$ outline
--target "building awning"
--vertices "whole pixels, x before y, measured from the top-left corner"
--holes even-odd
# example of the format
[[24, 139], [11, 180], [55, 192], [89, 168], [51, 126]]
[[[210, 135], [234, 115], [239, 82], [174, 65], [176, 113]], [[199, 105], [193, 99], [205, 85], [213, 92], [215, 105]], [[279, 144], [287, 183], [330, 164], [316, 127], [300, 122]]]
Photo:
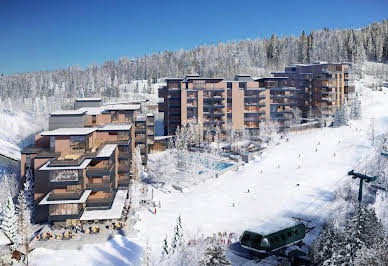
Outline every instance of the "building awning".
[[117, 146], [117, 144], [108, 144], [104, 146], [99, 152], [96, 156], [96, 158], [109, 158], [112, 154], [116, 148]]
[[51, 192], [46, 195], [41, 201], [39, 204], [40, 205], [48, 205], [67, 204], [76, 204], [85, 203], [92, 191], [93, 190], [85, 190], [80, 199], [74, 200], [48, 200], [49, 196]]
[[119, 189], [117, 191], [111, 207], [110, 209], [104, 210], [85, 210], [80, 218], [81, 222], [83, 220], [104, 220], [117, 219], [121, 218], [122, 211], [124, 207], [125, 201], [127, 197], [128, 190], [126, 189]]

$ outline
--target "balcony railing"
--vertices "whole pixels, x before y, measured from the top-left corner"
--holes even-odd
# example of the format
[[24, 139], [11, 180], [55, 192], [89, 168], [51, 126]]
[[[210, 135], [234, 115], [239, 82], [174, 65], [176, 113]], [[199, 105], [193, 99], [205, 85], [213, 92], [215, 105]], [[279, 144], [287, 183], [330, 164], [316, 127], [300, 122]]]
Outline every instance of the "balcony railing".
[[86, 173], [87, 176], [105, 176], [110, 174], [114, 168], [113, 165], [114, 164], [104, 167], [88, 167]]
[[77, 192], [73, 192], [55, 193], [50, 193], [49, 197], [48, 198], [49, 202], [51, 200], [76, 200], [80, 198], [83, 193], [83, 191], [79, 191]]
[[112, 188], [112, 183], [109, 181], [103, 181], [105, 182], [97, 183], [90, 183], [86, 184], [86, 188], [94, 191], [99, 190], [111, 190]]

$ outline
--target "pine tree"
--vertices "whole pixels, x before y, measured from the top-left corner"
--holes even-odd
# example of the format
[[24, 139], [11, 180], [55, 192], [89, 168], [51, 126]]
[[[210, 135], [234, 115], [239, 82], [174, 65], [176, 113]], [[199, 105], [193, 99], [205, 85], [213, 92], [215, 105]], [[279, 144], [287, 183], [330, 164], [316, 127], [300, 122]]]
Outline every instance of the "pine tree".
[[203, 266], [225, 265], [231, 265], [230, 261], [229, 261], [225, 255], [224, 250], [219, 244], [215, 243], [210, 243], [210, 244], [207, 248], [199, 264]]
[[33, 222], [34, 208], [34, 181], [32, 173], [32, 169], [28, 168], [26, 174], [26, 180], [24, 186], [24, 194], [27, 204], [27, 206], [29, 209], [30, 210], [31, 222]]
[[162, 260], [166, 258], [168, 256], [169, 252], [169, 248], [167, 240], [167, 234], [163, 242], [162, 258]]
[[13, 201], [11, 197], [8, 197], [8, 199], [5, 207], [3, 210], [3, 220], [1, 226], [1, 228], [3, 231], [10, 239], [13, 243], [17, 243], [19, 242], [17, 228], [18, 223], [17, 221], [17, 217], [15, 211], [15, 207]]
[[338, 127], [342, 125], [342, 118], [341, 109], [337, 107], [336, 111], [334, 115], [333, 121], [333, 125], [334, 127]]
[[347, 125], [349, 124], [350, 116], [350, 111], [347, 99], [345, 98], [344, 102], [341, 107], [342, 111], [341, 109], [342, 123], [343, 125]]
[[182, 247], [184, 240], [183, 241], [182, 225], [181, 218], [182, 217], [178, 216], [175, 228], [174, 229], [174, 235], [172, 240], [170, 249], [170, 253], [174, 253], [178, 247], [179, 248]]
[[31, 229], [31, 219], [30, 208], [29, 210], [28, 205], [23, 189], [19, 194], [18, 199], [17, 212], [17, 219], [18, 225], [17, 223], [18, 228], [19, 244], [22, 248], [22, 249], [26, 255], [27, 254], [29, 250], [29, 240]]
[[132, 151], [131, 162], [130, 172], [132, 178], [138, 180], [140, 179], [141, 169], [141, 161], [140, 148], [137, 146], [133, 152]]
[[146, 266], [150, 266], [154, 265], [152, 263], [152, 250], [148, 240], [147, 241], [146, 246], [144, 252], [142, 265]]
[[317, 265], [321, 265], [324, 261], [330, 259], [333, 255], [333, 254], [338, 248], [338, 246], [342, 237], [341, 233], [336, 229], [334, 227], [332, 223], [325, 225], [322, 231], [318, 237], [314, 242], [312, 246], [310, 251], [312, 260], [313, 263]]
[[362, 116], [361, 101], [359, 97], [359, 95], [357, 91], [353, 100], [352, 110], [353, 116], [352, 118], [355, 120], [360, 120]]

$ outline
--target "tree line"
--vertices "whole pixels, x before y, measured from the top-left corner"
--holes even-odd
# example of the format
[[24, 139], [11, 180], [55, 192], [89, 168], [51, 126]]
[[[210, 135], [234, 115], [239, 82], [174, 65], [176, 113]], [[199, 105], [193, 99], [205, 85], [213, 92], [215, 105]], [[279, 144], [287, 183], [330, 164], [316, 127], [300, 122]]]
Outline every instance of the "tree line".
[[388, 59], [388, 19], [357, 29], [316, 30], [307, 35], [304, 31], [298, 37], [293, 35], [280, 37], [274, 34], [269, 38], [228, 42], [199, 46], [189, 50], [165, 51], [134, 58], [123, 57], [117, 61], [109, 60], [100, 65], [94, 64], [83, 69], [76, 65], [67, 68], [48, 71], [33, 72], [5, 75], [1, 74], [0, 83], [0, 96], [3, 101], [8, 98], [23, 104], [20, 99], [48, 97], [63, 99], [86, 96], [98, 96], [117, 97], [120, 93], [119, 84], [126, 84], [134, 80], [146, 80], [150, 83], [155, 83], [159, 78], [168, 77], [180, 77], [188, 73], [196, 73], [203, 76], [233, 78], [235, 74], [244, 73], [255, 75], [263, 75], [275, 70], [281, 70], [286, 65], [292, 63], [309, 63], [319, 60], [335, 62], [348, 61], [358, 63], [368, 60], [372, 61], [383, 62]]

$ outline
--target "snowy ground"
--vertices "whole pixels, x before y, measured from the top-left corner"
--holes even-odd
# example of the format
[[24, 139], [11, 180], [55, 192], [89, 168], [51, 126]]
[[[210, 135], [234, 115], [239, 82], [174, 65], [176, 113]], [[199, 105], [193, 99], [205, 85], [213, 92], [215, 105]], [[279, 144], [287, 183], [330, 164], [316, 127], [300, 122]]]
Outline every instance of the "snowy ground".
[[[81, 250], [67, 250], [55, 251], [44, 249], [37, 249], [31, 253], [32, 265], [121, 265], [125, 264], [138, 265], [141, 252], [140, 246], [144, 247], [148, 239], [155, 259], [160, 257], [163, 239], [167, 235], [170, 240], [177, 216], [181, 216], [185, 235], [189, 239], [191, 235], [202, 234], [208, 235], [222, 231], [240, 233], [244, 230], [264, 224], [270, 224], [273, 220], [294, 215], [308, 216], [323, 203], [331, 201], [336, 187], [351, 177], [344, 177], [348, 171], [360, 167], [363, 159], [371, 150], [367, 135], [370, 118], [375, 117], [378, 134], [388, 129], [388, 115], [387, 110], [388, 94], [386, 90], [363, 95], [363, 120], [352, 123], [351, 127], [317, 129], [312, 131], [289, 135], [289, 141], [267, 149], [261, 157], [235, 171], [227, 172], [219, 178], [194, 187], [188, 192], [158, 193], [157, 197], [161, 202], [161, 206], [156, 215], [145, 209], [140, 224], [140, 232], [137, 238], [117, 237], [103, 244], [85, 245]], [[245, 265], [250, 262], [229, 254], [234, 264]]]
[[[0, 154], [15, 160], [20, 160], [20, 151], [23, 144], [22, 139], [29, 139], [24, 142], [24, 145], [27, 145], [34, 133], [39, 132], [39, 127], [33, 123], [33, 120], [30, 114], [24, 112], [14, 113], [4, 110], [0, 109]], [[0, 157], [0, 170], [7, 166], [8, 163], [6, 159]]]

